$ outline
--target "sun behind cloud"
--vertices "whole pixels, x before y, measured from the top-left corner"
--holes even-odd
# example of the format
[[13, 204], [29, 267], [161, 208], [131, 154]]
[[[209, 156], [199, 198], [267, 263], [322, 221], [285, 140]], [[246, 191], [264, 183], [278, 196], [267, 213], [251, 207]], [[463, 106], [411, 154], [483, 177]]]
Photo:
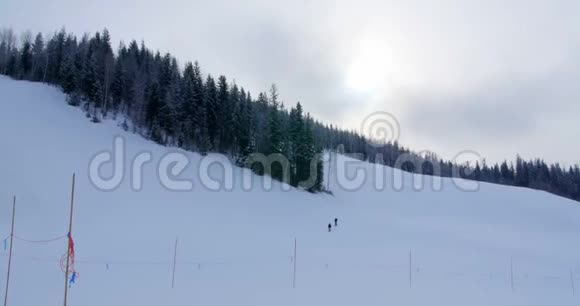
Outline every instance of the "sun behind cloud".
[[359, 42], [355, 47], [353, 51], [353, 56], [346, 70], [346, 86], [353, 90], [371, 94], [388, 91], [388, 86], [389, 80], [395, 72], [393, 63], [392, 54], [387, 45], [379, 39], [372, 37], [366, 37]]

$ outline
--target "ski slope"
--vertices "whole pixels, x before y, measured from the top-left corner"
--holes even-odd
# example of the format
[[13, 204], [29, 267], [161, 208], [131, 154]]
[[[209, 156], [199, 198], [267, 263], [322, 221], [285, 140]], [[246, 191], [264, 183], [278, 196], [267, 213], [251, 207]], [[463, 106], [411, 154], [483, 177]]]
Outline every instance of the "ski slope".
[[[577, 305], [580, 301], [580, 208], [576, 202], [537, 191], [481, 183], [477, 192], [460, 191], [450, 179], [442, 180], [443, 190], [435, 191], [430, 187], [414, 191], [412, 174], [403, 174], [404, 188], [397, 192], [391, 185], [381, 192], [374, 189], [374, 170], [384, 171], [387, 184], [396, 170], [337, 156], [332, 164], [345, 163], [351, 175], [356, 168], [368, 173], [367, 179], [355, 192], [341, 188], [334, 165], [330, 182], [333, 195], [309, 193], [293, 189], [285, 191], [275, 181], [271, 192], [259, 187], [264, 178], [253, 176], [256, 185], [250, 192], [241, 188], [240, 179], [247, 170], [233, 168], [234, 185], [231, 190], [213, 191], [203, 187], [197, 171], [203, 159], [200, 155], [160, 146], [122, 129], [113, 120], [92, 124], [79, 109], [68, 106], [60, 90], [42, 84], [11, 80], [0, 77], [0, 238], [4, 239], [10, 232], [12, 196], [17, 195], [15, 233], [20, 239], [45, 240], [67, 234], [71, 173], [77, 172], [73, 234], [76, 250], [76, 269], [80, 275], [69, 291], [69, 305], [227, 305], [246, 306], [327, 305], [340, 306], [363, 305]], [[65, 280], [59, 262], [66, 249], [66, 239], [33, 243], [15, 239], [12, 272], [8, 302], [11, 306], [62, 305]], [[145, 165], [143, 187], [139, 192], [132, 189], [129, 165], [121, 185], [113, 191], [101, 191], [90, 182], [88, 173], [90, 159], [101, 151], [111, 151], [115, 135], [124, 137], [127, 161], [143, 152], [151, 152], [153, 160]], [[157, 179], [156, 165], [166, 152], [183, 152], [192, 161], [182, 176], [193, 181], [193, 191], [168, 191]], [[4, 289], [8, 257], [6, 249], [0, 248], [0, 288]], [[297, 243], [296, 288], [292, 288], [294, 263], [294, 238]], [[326, 226], [336, 216], [340, 225], [328, 234]], [[171, 285], [176, 237], [177, 247], [174, 289]], [[210, 177], [223, 177], [220, 167], [212, 167]], [[223, 156], [215, 154], [205, 158], [223, 161]], [[109, 174], [111, 166], [102, 170]]]

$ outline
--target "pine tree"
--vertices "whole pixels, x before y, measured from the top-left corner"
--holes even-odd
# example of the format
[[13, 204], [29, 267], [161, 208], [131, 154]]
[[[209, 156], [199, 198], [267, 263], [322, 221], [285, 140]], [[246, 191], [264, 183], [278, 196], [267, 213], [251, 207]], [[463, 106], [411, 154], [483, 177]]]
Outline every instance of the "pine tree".
[[58, 84], [60, 83], [62, 79], [60, 73], [62, 70], [61, 68], [64, 56], [63, 51], [66, 37], [66, 33], [64, 29], [62, 29], [52, 37], [48, 43], [47, 50], [48, 56], [47, 63], [47, 68], [45, 81]]
[[82, 77], [82, 92], [83, 94], [89, 102], [91, 104], [96, 108], [100, 95], [100, 86], [97, 77], [97, 59], [95, 53], [89, 55], [85, 61], [83, 68]]
[[227, 125], [231, 135], [230, 141], [231, 141], [231, 153], [235, 158], [239, 155], [241, 148], [239, 145], [239, 139], [241, 131], [240, 120], [241, 120], [240, 107], [240, 98], [241, 94], [237, 84], [233, 83], [230, 87], [228, 102], [227, 108], [228, 108], [231, 115], [227, 118], [228, 120]]
[[[276, 159], [276, 154], [283, 154], [283, 134], [281, 124], [281, 111], [278, 100], [278, 93], [276, 85], [272, 85], [270, 92], [270, 102], [271, 102], [269, 114], [269, 122], [268, 145], [267, 155], [271, 158]], [[286, 177], [285, 171], [291, 171], [291, 169], [286, 169], [287, 165], [283, 165], [278, 163], [273, 163], [270, 175], [273, 178], [279, 181], [285, 181]]]
[[41, 81], [43, 78], [44, 72], [46, 68], [46, 55], [44, 51], [44, 41], [41, 33], [38, 33], [35, 38], [32, 48], [32, 76], [31, 80], [36, 81]]
[[126, 80], [125, 76], [125, 72], [122, 60], [118, 59], [115, 64], [113, 76], [113, 80], [111, 86], [111, 94], [113, 106], [112, 104], [113, 110], [117, 110], [122, 103], [123, 99], [124, 88], [126, 87], [125, 80]]
[[195, 74], [193, 66], [191, 63], [187, 63], [183, 75], [180, 86], [180, 100], [179, 104], [180, 114], [179, 118], [181, 125], [179, 138], [184, 147], [191, 148], [195, 136], [196, 122], [196, 113], [195, 80]]
[[177, 111], [175, 105], [169, 99], [161, 100], [161, 104], [159, 108], [158, 115], [159, 128], [160, 128], [164, 137], [158, 141], [166, 146], [169, 142], [169, 137], [175, 133], [176, 120], [177, 116]]
[[258, 95], [258, 99], [255, 104], [254, 119], [256, 132], [254, 136], [255, 140], [255, 146], [256, 151], [262, 153], [266, 153], [269, 148], [268, 143], [268, 133], [264, 133], [264, 131], [268, 131], [269, 127], [269, 121], [268, 123], [269, 113], [269, 107], [268, 98], [266, 93], [261, 93]]
[[492, 168], [492, 182], [500, 182], [501, 180], [501, 172], [499, 167], [496, 163]]
[[291, 185], [296, 186], [302, 181], [306, 179], [307, 171], [310, 169], [305, 169], [306, 160], [308, 152], [306, 141], [306, 131], [304, 123], [303, 112], [301, 105], [297, 103], [296, 108], [292, 108], [289, 115], [289, 121], [288, 128], [289, 132], [288, 156], [290, 163], [291, 181]]
[[147, 102], [145, 120], [147, 126], [149, 131], [149, 135], [150, 139], [158, 143], [162, 143], [161, 133], [158, 119], [163, 103], [158, 83], [150, 83], [146, 90]]
[[209, 134], [208, 123], [206, 119], [207, 117], [207, 111], [205, 107], [203, 107], [200, 111], [199, 113], [201, 118], [198, 139], [198, 147], [201, 154], [205, 156], [212, 148], [212, 146]]
[[10, 49], [8, 53], [8, 61], [6, 65], [6, 75], [10, 76], [13, 78], [17, 78], [18, 68], [18, 54], [16, 49]]
[[529, 175], [527, 163], [519, 156], [517, 156], [516, 161], [515, 183], [516, 186], [526, 187], [529, 186]]
[[276, 85], [272, 85], [270, 92], [271, 96], [270, 97], [269, 124], [268, 143], [268, 148], [266, 152], [268, 154], [280, 154], [283, 152], [282, 147], [282, 135], [280, 117], [280, 106], [278, 100], [278, 93]]
[[20, 53], [20, 66], [21, 74], [20, 78], [24, 79], [29, 77], [31, 73], [32, 67], [32, 46], [30, 42], [31, 41], [25, 40], [23, 43], [22, 49]]
[[194, 136], [197, 148], [204, 154], [206, 154], [210, 148], [209, 135], [207, 120], [207, 114], [205, 102], [204, 100], [205, 96], [203, 82], [203, 78], [199, 64], [196, 60], [193, 66], [193, 106], [195, 109], [193, 116], [195, 136]]
[[305, 120], [304, 137], [304, 148], [305, 150], [304, 163], [301, 167], [301, 176], [302, 181], [299, 183], [311, 192], [318, 192], [323, 190], [323, 173], [322, 150], [320, 146], [316, 144], [313, 136], [312, 125], [312, 120], [309, 115]]
[[233, 128], [231, 119], [233, 115], [230, 111], [229, 92], [229, 88], [226, 77], [222, 75], [218, 80], [217, 104], [218, 108], [218, 121], [220, 124], [219, 147], [219, 152], [223, 153], [227, 153], [230, 151], [232, 143], [232, 136]]
[[204, 99], [205, 103], [206, 119], [208, 132], [209, 144], [209, 150], [215, 150], [218, 140], [218, 135], [220, 135], [221, 128], [218, 122], [219, 109], [218, 104], [217, 88], [214, 80], [212, 76], [208, 74], [205, 86], [205, 97]]
[[98, 47], [99, 64], [97, 73], [99, 77], [98, 79], [101, 87], [101, 91], [100, 95], [101, 100], [100, 104], [102, 109], [103, 116], [107, 115], [110, 105], [109, 101], [110, 95], [110, 88], [113, 77], [114, 67], [114, 56], [112, 50], [109, 33], [106, 27], [103, 31], [102, 38]]
[[473, 174], [473, 179], [480, 181], [482, 177], [482, 172], [481, 168], [478, 161], [477, 163], [476, 161], [476, 165]]
[[77, 79], [78, 76], [74, 62], [74, 56], [68, 56], [64, 60], [62, 68], [61, 66], [62, 72], [61, 71], [62, 80], [62, 87], [65, 94], [70, 94], [76, 91], [78, 82]]
[[252, 105], [251, 98], [246, 94], [244, 89], [242, 88], [240, 92], [239, 98], [239, 102], [237, 128], [237, 145], [239, 149], [238, 164], [241, 165], [245, 165], [250, 154], [254, 152], [254, 143], [252, 139]]

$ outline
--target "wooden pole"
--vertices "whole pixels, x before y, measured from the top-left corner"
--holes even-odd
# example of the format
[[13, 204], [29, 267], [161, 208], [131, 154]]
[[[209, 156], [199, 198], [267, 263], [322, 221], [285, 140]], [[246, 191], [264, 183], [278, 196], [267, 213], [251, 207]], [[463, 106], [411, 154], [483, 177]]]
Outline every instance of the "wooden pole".
[[176, 265], [177, 249], [178, 239], [177, 237], [175, 241], [174, 252], [173, 266], [172, 279], [172, 283], [171, 287], [174, 288], [175, 278]]
[[296, 286], [296, 265], [297, 259], [296, 261], [297, 247], [297, 241], [295, 237], [294, 244], [294, 248], [293, 265], [293, 288], [297, 287]]
[[[71, 246], [70, 244], [71, 240], [69, 237], [67, 245], [67, 256], [65, 272], [64, 293], [64, 306], [67, 306], [68, 290], [69, 269], [70, 265], [70, 250]], [[74, 208], [74, 203], [75, 181], [75, 175], [73, 172], [72, 181], [72, 185], [70, 201], [70, 209], [69, 224], [68, 235], [72, 235], [73, 214]]]
[[409, 287], [412, 288], [412, 252], [410, 249], [409, 254]]
[[510, 258], [510, 279], [511, 289], [513, 292], [514, 288], [514, 279], [513, 262], [513, 258]]
[[9, 289], [10, 274], [11, 268], [12, 255], [13, 245], [14, 230], [15, 216], [15, 208], [16, 198], [14, 195], [13, 200], [12, 222], [11, 225], [10, 241], [9, 256], [8, 264], [7, 277], [5, 291], [4, 306], [7, 306], [8, 295]]
[[570, 279], [571, 285], [573, 296], [575, 295], [575, 291], [574, 276], [572, 269], [570, 269]]

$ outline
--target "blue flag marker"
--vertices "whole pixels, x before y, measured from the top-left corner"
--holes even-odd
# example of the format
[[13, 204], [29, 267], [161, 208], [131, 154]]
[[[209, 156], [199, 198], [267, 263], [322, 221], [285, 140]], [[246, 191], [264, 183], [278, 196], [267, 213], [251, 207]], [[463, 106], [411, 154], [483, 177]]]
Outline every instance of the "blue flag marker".
[[69, 282], [69, 288], [75, 283], [76, 279], [76, 272], [73, 272], [71, 278]]

